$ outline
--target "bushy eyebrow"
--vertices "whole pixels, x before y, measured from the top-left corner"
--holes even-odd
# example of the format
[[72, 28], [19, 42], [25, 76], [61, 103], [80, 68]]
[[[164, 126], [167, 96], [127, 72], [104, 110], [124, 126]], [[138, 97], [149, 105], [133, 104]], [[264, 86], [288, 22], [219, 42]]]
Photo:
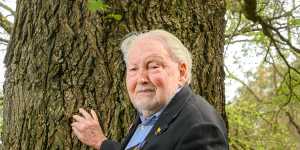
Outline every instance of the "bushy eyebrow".
[[163, 62], [163, 57], [158, 55], [151, 55], [153, 56], [148, 56], [145, 60], [146, 63], [153, 62], [151, 61], [156, 61]]

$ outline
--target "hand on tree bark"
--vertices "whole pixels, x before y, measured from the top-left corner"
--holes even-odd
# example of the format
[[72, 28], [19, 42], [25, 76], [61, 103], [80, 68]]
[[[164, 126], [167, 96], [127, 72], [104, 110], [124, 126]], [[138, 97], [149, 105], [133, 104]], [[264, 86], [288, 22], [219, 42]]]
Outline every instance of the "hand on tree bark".
[[73, 119], [75, 120], [71, 125], [74, 133], [78, 138], [81, 142], [92, 147], [96, 149], [100, 149], [100, 147], [103, 141], [107, 139], [104, 134], [98, 120], [98, 118], [94, 110], [91, 109], [91, 113], [90, 114], [86, 111], [80, 107], [79, 112], [82, 115], [73, 115]]

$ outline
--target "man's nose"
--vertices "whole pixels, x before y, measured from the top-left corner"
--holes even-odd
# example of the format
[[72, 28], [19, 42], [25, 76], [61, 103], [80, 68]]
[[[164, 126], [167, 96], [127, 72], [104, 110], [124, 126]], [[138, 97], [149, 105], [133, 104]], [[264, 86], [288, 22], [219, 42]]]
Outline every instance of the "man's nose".
[[140, 83], [144, 83], [142, 84], [148, 83], [149, 79], [148, 78], [147, 70], [144, 69], [140, 69], [138, 73], [138, 82]]

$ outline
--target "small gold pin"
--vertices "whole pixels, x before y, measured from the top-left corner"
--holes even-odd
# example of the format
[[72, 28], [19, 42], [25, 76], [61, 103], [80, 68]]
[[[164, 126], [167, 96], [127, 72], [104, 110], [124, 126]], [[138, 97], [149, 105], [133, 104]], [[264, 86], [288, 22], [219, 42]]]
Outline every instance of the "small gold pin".
[[161, 129], [162, 128], [158, 127], [155, 132], [155, 136], [156, 135], [160, 134], [161, 130]]
[[132, 150], [140, 150], [138, 149], [140, 148], [136, 147]]

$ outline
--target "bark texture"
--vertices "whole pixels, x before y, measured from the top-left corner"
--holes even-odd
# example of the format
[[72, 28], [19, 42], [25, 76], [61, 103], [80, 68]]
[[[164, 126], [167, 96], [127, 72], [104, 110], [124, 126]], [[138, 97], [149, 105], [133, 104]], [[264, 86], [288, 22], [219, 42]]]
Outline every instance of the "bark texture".
[[[49, 0], [41, 0], [23, 1], [17, 1], [16, 18], [5, 62], [7, 67], [4, 89], [4, 130], [3, 136], [4, 150], [33, 149], [37, 150], [52, 149], [74, 150], [78, 149], [90, 149], [83, 145], [72, 135], [70, 126], [71, 116], [77, 112], [79, 107], [97, 109], [107, 136], [119, 140], [125, 135], [134, 115], [134, 111], [128, 99], [124, 80], [125, 68], [119, 46], [123, 36], [132, 31], [141, 31], [159, 28], [172, 32], [182, 40], [192, 53], [194, 62], [192, 88], [198, 93], [208, 99], [226, 120], [225, 109], [223, 58], [224, 34], [225, 22], [224, 18], [225, 10], [225, 0], [216, 1], [212, 0], [175, 0], [163, 1], [157, 0], [117, 1], [113, 0], [105, 2], [111, 7], [105, 12], [91, 13], [87, 8], [86, 0], [76, 0], [72, 1], [64, 0], [53, 1]], [[122, 18], [120, 22], [107, 16], [112, 13], [121, 14]]]

